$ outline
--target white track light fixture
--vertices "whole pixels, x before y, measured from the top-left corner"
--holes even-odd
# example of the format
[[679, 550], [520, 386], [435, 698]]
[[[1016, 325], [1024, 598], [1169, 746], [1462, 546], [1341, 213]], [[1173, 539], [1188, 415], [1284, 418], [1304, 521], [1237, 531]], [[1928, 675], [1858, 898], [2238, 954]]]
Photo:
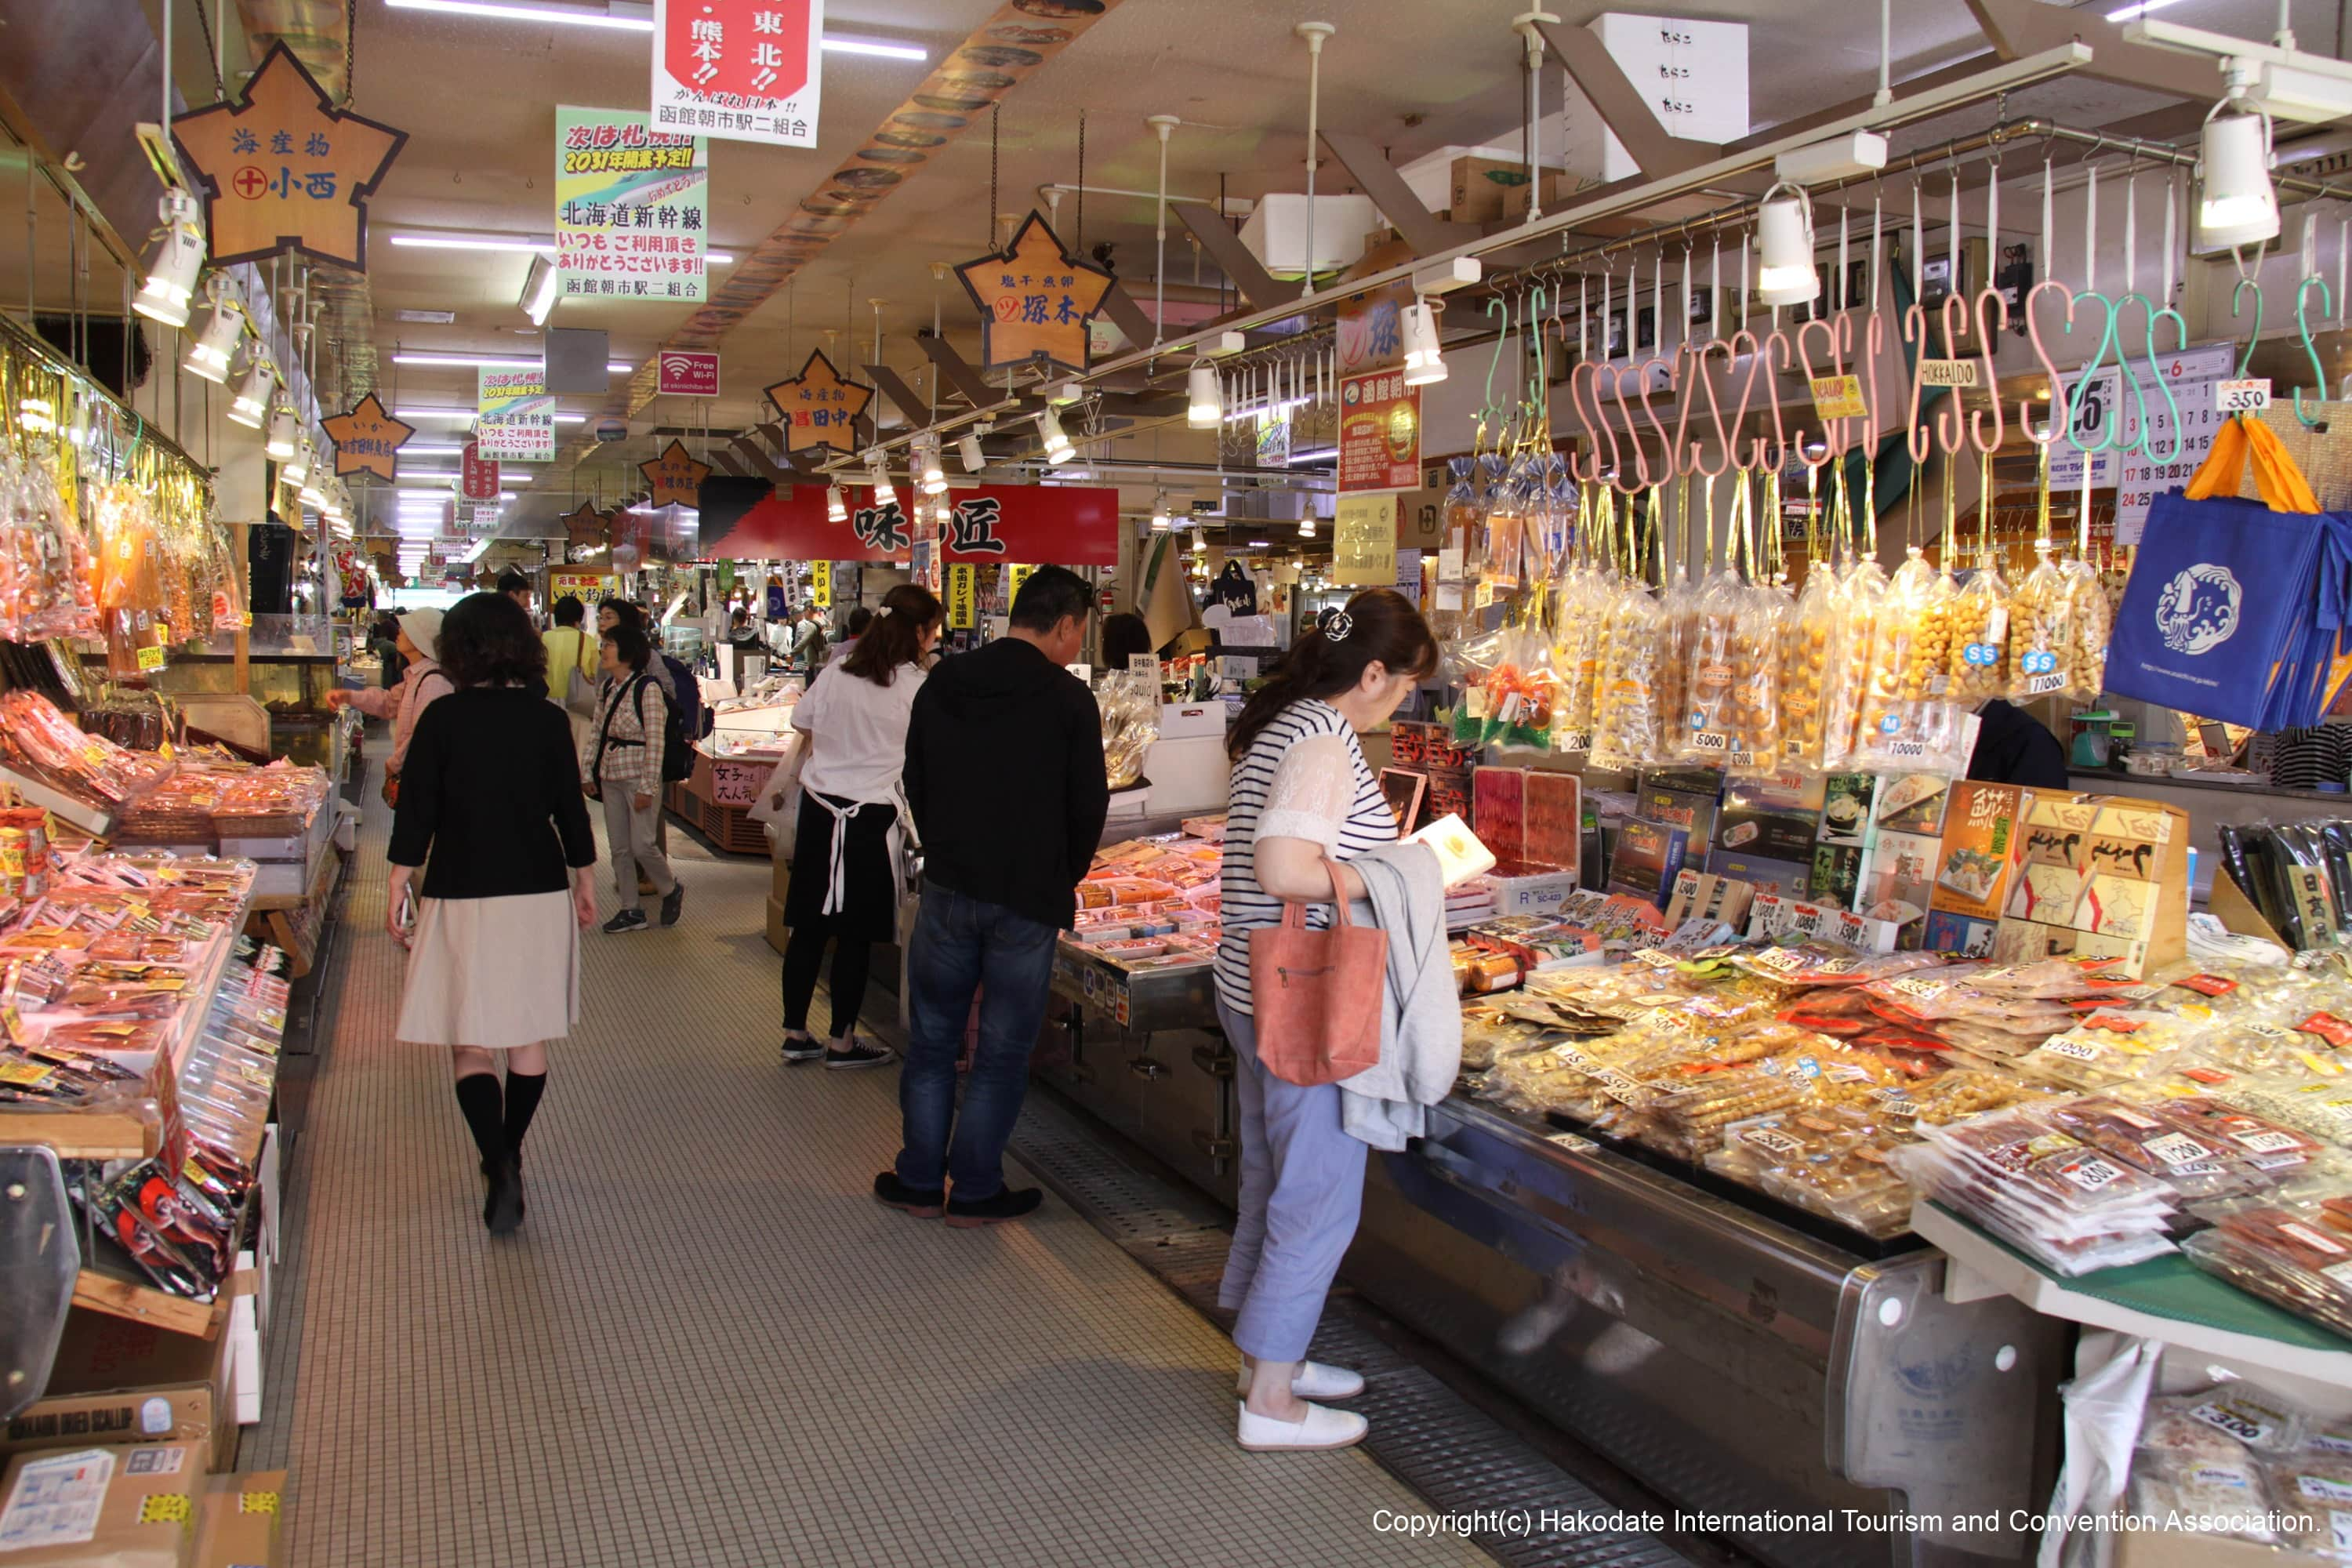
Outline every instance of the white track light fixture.
[[249, 358], [247, 369], [235, 395], [226, 416], [232, 422], [249, 429], [260, 429], [266, 420], [274, 374], [268, 361], [255, 356]]
[[1444, 380], [1448, 374], [1442, 352], [1433, 307], [1425, 300], [1418, 299], [1400, 313], [1404, 356], [1403, 383], [1408, 385], [1425, 385]]
[[2258, 110], [2246, 112], [2234, 95], [2216, 104], [2204, 123], [2198, 170], [2200, 190], [2196, 227], [2200, 249], [2217, 250], [2263, 244], [2280, 233], [2280, 213], [2272, 177], [2272, 131], [2269, 117]]
[[1758, 214], [1757, 246], [1759, 254], [1758, 296], [1764, 304], [1775, 307], [1808, 303], [1818, 296], [1821, 283], [1813, 264], [1814, 239], [1810, 204], [1803, 194], [1780, 182], [1767, 192]]
[[182, 363], [188, 372], [214, 384], [225, 384], [244, 331], [245, 319], [241, 311], [223, 296], [214, 299], [210, 315], [201, 334], [190, 345]]
[[1217, 374], [1213, 366], [1204, 362], [1195, 363], [1188, 373], [1188, 427], [1198, 430], [1213, 430], [1219, 428], [1223, 419], [1222, 392]]
[[976, 473], [982, 471], [986, 465], [986, 456], [978, 436], [965, 436], [958, 444], [960, 461], [967, 473]]
[[920, 468], [920, 488], [924, 494], [935, 497], [943, 495], [949, 488], [939, 444], [934, 438], [919, 447], [919, 458]]
[[833, 522], [843, 522], [848, 521], [845, 492], [839, 484], [832, 484], [827, 487], [826, 502], [828, 520]]
[[885, 455], [878, 447], [869, 452], [869, 475], [877, 508], [886, 508], [897, 504], [897, 497], [888, 474]]
[[206, 248], [204, 235], [196, 221], [198, 208], [192, 196], [175, 190], [164, 195], [158, 207], [163, 227], [158, 252], [143, 286], [132, 303], [135, 311], [175, 330], [186, 325], [191, 300], [201, 272]]
[[281, 399], [271, 415], [265, 447], [266, 456], [273, 461], [288, 465], [294, 459], [297, 450], [297, 424], [295, 413], [290, 404]]
[[1050, 465], [1058, 466], [1067, 462], [1075, 456], [1075, 448], [1065, 432], [1058, 417], [1049, 406], [1037, 415], [1037, 422], [1044, 446], [1045, 456]]

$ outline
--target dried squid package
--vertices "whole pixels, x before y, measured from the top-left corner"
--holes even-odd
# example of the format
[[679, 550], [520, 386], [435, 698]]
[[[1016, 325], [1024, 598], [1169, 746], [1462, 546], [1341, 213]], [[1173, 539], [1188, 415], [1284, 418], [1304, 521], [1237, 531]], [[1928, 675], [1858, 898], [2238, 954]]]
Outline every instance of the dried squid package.
[[1675, 745], [1673, 760], [1700, 763], [1719, 767], [1727, 765], [1738, 740], [1734, 700], [1733, 637], [1738, 614], [1748, 590], [1729, 569], [1717, 569], [1686, 595], [1687, 609], [1670, 604], [1668, 615], [1681, 614], [1682, 706], [1669, 732]]
[[1864, 767], [1916, 769], [1926, 766], [1948, 724], [1952, 709], [1944, 695], [1948, 686], [1949, 622], [1954, 592], [1949, 577], [1929, 566], [1916, 545], [1887, 586], [1874, 619], [1855, 740], [1856, 763]]
[[1948, 665], [1948, 694], [1954, 701], [1972, 707], [1988, 699], [2005, 696], [2009, 689], [2008, 640], [2011, 591], [1990, 551], [1978, 569], [1958, 588], [1951, 601]]
[[1784, 587], [1758, 584], [1743, 590], [1735, 617], [1730, 643], [1732, 744], [1726, 762], [1728, 772], [1759, 777], [1782, 772], [1781, 653], [1794, 613], [1794, 602]]
[[1631, 578], [1622, 581], [1602, 624], [1590, 760], [1593, 767], [1627, 770], [1646, 764], [1661, 746], [1662, 612], [1646, 584]]
[[2045, 543], [2036, 543], [2040, 560], [2011, 596], [2010, 628], [2010, 698], [2021, 701], [2055, 695], [2074, 689], [2071, 667], [2074, 652], [2073, 589], [2063, 570], [2051, 560]]

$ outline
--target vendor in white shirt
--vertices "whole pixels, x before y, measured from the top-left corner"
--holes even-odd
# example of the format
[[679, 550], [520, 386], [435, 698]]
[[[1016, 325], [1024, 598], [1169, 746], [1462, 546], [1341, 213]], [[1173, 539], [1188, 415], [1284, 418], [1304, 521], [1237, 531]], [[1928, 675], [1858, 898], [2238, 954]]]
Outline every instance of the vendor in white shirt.
[[[924, 679], [924, 665], [940, 637], [944, 607], [928, 589], [909, 584], [893, 589], [853, 650], [822, 668], [793, 711], [793, 726], [806, 737], [793, 872], [783, 913], [788, 937], [782, 965], [783, 1058], [793, 1063], [824, 1058], [829, 1069], [876, 1067], [894, 1059], [889, 1048], [858, 1043], [854, 1028], [866, 988], [872, 944], [895, 941], [899, 896], [900, 788], [912, 704]], [[808, 1014], [827, 943], [835, 948], [830, 986], [832, 1039], [822, 1045], [808, 1032]]]

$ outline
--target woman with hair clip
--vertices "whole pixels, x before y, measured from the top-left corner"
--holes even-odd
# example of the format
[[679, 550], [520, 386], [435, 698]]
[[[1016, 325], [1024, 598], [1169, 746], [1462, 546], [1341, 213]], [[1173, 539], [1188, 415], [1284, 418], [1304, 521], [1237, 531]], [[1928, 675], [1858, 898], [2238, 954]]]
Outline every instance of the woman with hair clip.
[[[1400, 827], [1356, 737], [1383, 721], [1437, 665], [1438, 647], [1416, 608], [1393, 589], [1369, 589], [1320, 618], [1247, 702], [1227, 740], [1233, 768], [1222, 886], [1223, 936], [1215, 961], [1218, 1016], [1234, 1053], [1240, 1144], [1239, 1211], [1219, 1304], [1237, 1313], [1232, 1336], [1241, 1353], [1239, 1443], [1253, 1451], [1338, 1448], [1360, 1441], [1368, 1428], [1363, 1417], [1308, 1402], [1353, 1397], [1364, 1384], [1357, 1373], [1305, 1360], [1328, 1288], [1359, 1221], [1368, 1145], [1343, 1129], [1339, 1084], [1302, 1087], [1273, 1076], [1259, 1060], [1252, 1016], [1250, 931], [1281, 923], [1285, 903], [1328, 906], [1335, 897], [1364, 898], [1362, 879], [1344, 862], [1396, 840]], [[1328, 908], [1309, 909], [1309, 926], [1328, 926]]]
[[[824, 1059], [828, 1070], [880, 1067], [895, 1058], [891, 1049], [857, 1041], [854, 1028], [866, 986], [871, 947], [896, 939], [904, 806], [900, 788], [912, 705], [941, 628], [944, 609], [935, 595], [918, 584], [896, 586], [846, 657], [824, 667], [793, 711], [793, 725], [806, 737], [793, 863], [784, 912], [789, 935], [782, 962], [783, 1058], [788, 1064]], [[833, 1038], [821, 1045], [807, 1031], [808, 1012], [828, 942], [834, 948], [830, 992]]]

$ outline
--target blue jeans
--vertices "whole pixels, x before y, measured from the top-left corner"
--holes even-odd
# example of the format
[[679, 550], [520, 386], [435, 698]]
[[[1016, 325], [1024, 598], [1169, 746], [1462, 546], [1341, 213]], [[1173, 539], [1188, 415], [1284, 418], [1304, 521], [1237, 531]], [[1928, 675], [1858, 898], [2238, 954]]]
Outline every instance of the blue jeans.
[[[895, 1163], [898, 1175], [909, 1187], [931, 1192], [952, 1181], [958, 1200], [985, 1200], [1003, 1190], [1002, 1155], [1025, 1096], [1029, 1059], [1047, 1008], [1057, 930], [999, 906], [927, 883], [907, 960], [910, 1031], [899, 1087], [905, 1144]], [[974, 1060], [966, 1077], [960, 1116], [956, 1103], [957, 1067], [975, 993], [981, 993], [979, 1037]]]

